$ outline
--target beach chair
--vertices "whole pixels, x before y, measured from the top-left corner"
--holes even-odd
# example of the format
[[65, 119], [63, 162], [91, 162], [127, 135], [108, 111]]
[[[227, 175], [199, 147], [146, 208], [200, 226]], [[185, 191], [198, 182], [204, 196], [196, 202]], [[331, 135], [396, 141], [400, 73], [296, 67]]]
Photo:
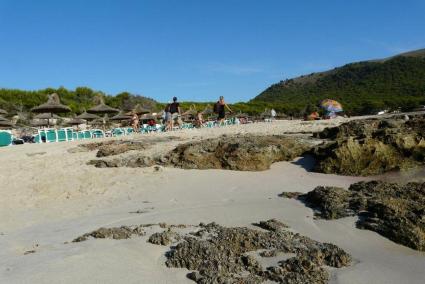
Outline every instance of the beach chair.
[[83, 131], [79, 131], [77, 134], [77, 139], [80, 140], [81, 140], [85, 139], [85, 133]]
[[67, 141], [73, 141], [74, 139], [74, 132], [73, 128], [67, 128], [65, 129], [66, 133]]
[[54, 129], [44, 129], [46, 139], [46, 143], [57, 142], [58, 142], [58, 135], [56, 130]]
[[75, 140], [79, 140], [78, 135], [78, 133], [77, 132], [73, 132], [72, 135], [72, 139]]
[[57, 140], [58, 142], [62, 142], [67, 141], [66, 132], [66, 130], [64, 129], [60, 129], [58, 130], [57, 131]]
[[123, 129], [119, 128], [114, 128], [113, 130], [112, 128], [111, 134], [112, 132], [112, 136], [116, 137], [125, 135], [125, 131]]
[[94, 138], [101, 138], [105, 137], [105, 135], [104, 131], [103, 131], [99, 129], [95, 129], [91, 130], [91, 137]]
[[92, 134], [90, 130], [87, 130], [83, 132], [84, 136], [84, 139], [91, 139], [92, 138]]
[[5, 130], [0, 130], [0, 147], [8, 146], [12, 145], [13, 137], [11, 133], [11, 131]]
[[130, 135], [128, 134], [134, 133], [134, 129], [130, 127], [125, 129], [126, 135]]

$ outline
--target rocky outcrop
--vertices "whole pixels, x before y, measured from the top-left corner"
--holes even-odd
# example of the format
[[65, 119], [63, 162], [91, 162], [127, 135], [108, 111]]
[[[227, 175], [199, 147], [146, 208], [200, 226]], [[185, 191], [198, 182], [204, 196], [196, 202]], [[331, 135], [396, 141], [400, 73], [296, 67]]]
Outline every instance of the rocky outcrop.
[[150, 236], [148, 240], [148, 242], [153, 243], [151, 244], [161, 245], [165, 246], [180, 240], [180, 235], [175, 232], [173, 232], [169, 227], [169, 229], [162, 232], [155, 233]]
[[[342, 267], [351, 264], [351, 257], [341, 249], [331, 244], [317, 242], [303, 236], [285, 230], [286, 225], [275, 220], [271, 220], [264, 222], [259, 222], [262, 226], [270, 230], [262, 231], [245, 228], [226, 228], [213, 223], [205, 225], [201, 224], [201, 229], [189, 236], [185, 236], [183, 241], [174, 246], [167, 255], [166, 265], [170, 267], [180, 267], [195, 271], [188, 274], [188, 277], [198, 283], [261, 283], [268, 280], [283, 283], [327, 283], [330, 275], [322, 266]], [[263, 268], [256, 257], [248, 253], [263, 249], [270, 250], [278, 250], [282, 252], [296, 254], [296, 256], [283, 260], [276, 266]]]
[[316, 171], [327, 173], [334, 173], [348, 175], [360, 175], [364, 176], [375, 175], [394, 170], [404, 169], [425, 164], [425, 114], [412, 116], [408, 119], [404, 117], [396, 117], [384, 119], [377, 119], [355, 120], [333, 128], [328, 128], [316, 135], [318, 138], [327, 139], [331, 142], [315, 149], [314, 154], [317, 160]]
[[[303, 137], [243, 135], [245, 136], [224, 136], [219, 138], [209, 139], [181, 144], [169, 152], [153, 157], [137, 153], [123, 157], [108, 159], [93, 160], [88, 163], [99, 167], [146, 167], [158, 165], [188, 169], [223, 169], [245, 171], [260, 171], [268, 169], [272, 163], [280, 161], [288, 161], [300, 156], [313, 148], [317, 144], [317, 140]], [[113, 146], [108, 145], [109, 148]]]
[[[103, 238], [124, 239], [135, 235], [144, 236], [148, 228], [157, 231], [148, 238], [148, 242], [159, 245], [170, 245], [170, 250], [166, 254], [166, 267], [186, 268], [193, 271], [187, 274], [188, 278], [198, 283], [262, 283], [268, 281], [299, 284], [304, 283], [327, 283], [329, 279], [329, 273], [325, 266], [340, 268], [351, 264], [351, 256], [340, 248], [332, 244], [318, 242], [306, 237], [288, 230], [286, 224], [274, 219], [254, 224], [264, 230], [259, 230], [243, 227], [226, 228], [215, 223], [206, 224], [202, 223], [198, 226], [178, 225], [168, 225], [164, 223], [133, 226], [125, 226], [117, 228], [103, 228], [81, 236], [75, 239], [74, 242], [84, 241], [90, 238]], [[276, 266], [265, 267], [261, 266], [261, 258], [274, 256], [278, 258], [280, 254], [282, 258]], [[163, 230], [158, 232], [158, 228]]]
[[316, 215], [322, 218], [329, 219], [334, 219], [359, 214], [360, 218], [356, 225], [360, 228], [373, 230], [397, 243], [404, 245], [417, 250], [425, 251], [425, 183], [410, 183], [403, 185], [378, 181], [373, 181], [369, 182], [362, 182], [351, 185], [348, 190], [334, 187], [318, 187], [306, 194], [296, 197], [316, 210]]
[[121, 226], [123, 227], [104, 228], [100, 228], [94, 231], [85, 234], [73, 240], [73, 242], [78, 242], [85, 241], [90, 238], [99, 238], [106, 239], [104, 238], [115, 239], [127, 239], [133, 236], [133, 235], [138, 236], [143, 236], [146, 234], [143, 228], [145, 226]]
[[259, 136], [248, 135], [244, 136], [234, 136], [211, 139], [183, 144], [178, 146], [167, 155], [168, 164], [181, 168], [190, 169], [223, 169], [245, 171], [259, 171], [269, 169], [271, 164], [275, 162], [292, 160], [300, 156], [308, 150], [312, 148], [313, 144], [311, 141], [299, 137], [277, 136]]

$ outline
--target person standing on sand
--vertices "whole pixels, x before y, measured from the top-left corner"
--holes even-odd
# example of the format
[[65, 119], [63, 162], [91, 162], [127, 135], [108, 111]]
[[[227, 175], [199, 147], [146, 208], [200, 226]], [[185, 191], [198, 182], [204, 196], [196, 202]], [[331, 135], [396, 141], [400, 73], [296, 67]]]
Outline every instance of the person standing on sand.
[[229, 106], [225, 103], [224, 98], [223, 96], [220, 96], [218, 101], [217, 102], [214, 106], [214, 112], [218, 114], [218, 121], [220, 126], [224, 121], [225, 117], [225, 109], [227, 108], [228, 111], [232, 113], [232, 111]]
[[181, 120], [179, 119], [181, 114], [181, 109], [178, 102], [177, 101], [177, 97], [173, 97], [173, 104], [172, 102], [169, 106], [169, 111], [171, 115], [170, 128], [173, 129], [175, 123], [177, 123], [180, 127], [181, 125]]
[[135, 113], [133, 113], [133, 115], [131, 119], [131, 124], [133, 128], [134, 133], [135, 132], [139, 132], [140, 124], [139, 118], [137, 114]]

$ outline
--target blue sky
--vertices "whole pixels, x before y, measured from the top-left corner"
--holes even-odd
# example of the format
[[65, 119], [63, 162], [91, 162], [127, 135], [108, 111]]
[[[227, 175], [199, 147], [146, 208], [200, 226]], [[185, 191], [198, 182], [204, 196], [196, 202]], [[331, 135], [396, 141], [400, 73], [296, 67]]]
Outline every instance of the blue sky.
[[230, 102], [249, 100], [273, 83], [299, 75], [327, 69], [354, 61], [386, 57], [401, 52], [425, 47], [425, 0], [385, 1], [347, 1], [329, 0], [325, 1], [233, 0], [153, 0], [149, 1], [111, 0], [38, 0], [0, 0], [0, 88], [37, 89], [62, 86], [73, 89], [78, 86], [86, 86], [112, 94], [126, 91], [151, 97], [160, 101], [167, 101], [173, 96], [178, 96], [180, 100], [204, 101], [214, 100], [222, 94]]

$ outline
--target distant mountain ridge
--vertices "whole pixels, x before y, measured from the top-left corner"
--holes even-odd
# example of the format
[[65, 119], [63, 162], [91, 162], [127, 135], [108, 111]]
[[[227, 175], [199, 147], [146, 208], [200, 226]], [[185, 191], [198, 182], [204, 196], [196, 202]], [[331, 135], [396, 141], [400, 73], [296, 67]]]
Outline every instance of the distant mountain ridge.
[[269, 87], [250, 102], [274, 103], [279, 108], [301, 111], [308, 104], [317, 104], [321, 99], [330, 98], [338, 100], [344, 105], [346, 110], [355, 114], [363, 114], [370, 113], [383, 108], [412, 108], [425, 103], [425, 49], [419, 49], [383, 59], [352, 63], [326, 71], [314, 73], [282, 81]]

